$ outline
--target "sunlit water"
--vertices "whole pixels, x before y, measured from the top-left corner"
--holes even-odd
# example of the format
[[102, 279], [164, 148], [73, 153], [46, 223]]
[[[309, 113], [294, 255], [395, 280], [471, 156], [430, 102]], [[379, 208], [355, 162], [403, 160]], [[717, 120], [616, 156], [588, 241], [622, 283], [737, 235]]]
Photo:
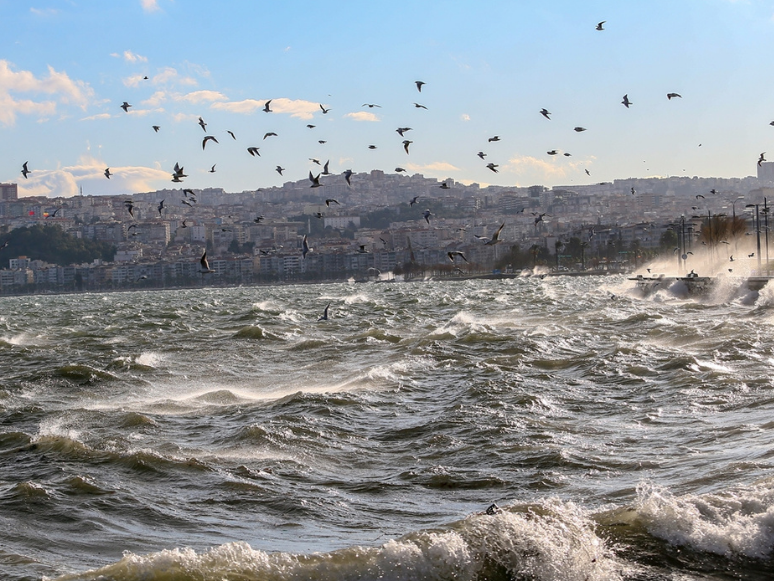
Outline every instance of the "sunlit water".
[[[733, 284], [700, 300], [682, 300], [665, 290], [641, 299], [627, 280], [614, 277], [527, 277], [511, 280], [286, 286], [9, 298], [0, 300], [0, 577], [10, 579], [90, 579], [463, 580], [770, 579], [774, 571], [774, 388], [774, 288], [753, 296]], [[330, 302], [330, 320], [317, 320]], [[502, 510], [484, 513], [493, 502]]]

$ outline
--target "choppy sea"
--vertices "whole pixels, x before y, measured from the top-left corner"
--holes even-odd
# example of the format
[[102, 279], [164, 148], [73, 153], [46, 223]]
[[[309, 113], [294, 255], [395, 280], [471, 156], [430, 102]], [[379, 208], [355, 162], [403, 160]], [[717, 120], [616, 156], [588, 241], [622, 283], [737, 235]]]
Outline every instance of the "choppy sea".
[[[624, 277], [531, 277], [503, 280], [355, 283], [0, 298], [0, 578], [11, 580], [412, 580], [770, 580], [774, 576], [774, 288], [752, 296], [738, 287], [691, 300], [663, 291], [641, 298]], [[317, 321], [329, 303], [329, 320]]]

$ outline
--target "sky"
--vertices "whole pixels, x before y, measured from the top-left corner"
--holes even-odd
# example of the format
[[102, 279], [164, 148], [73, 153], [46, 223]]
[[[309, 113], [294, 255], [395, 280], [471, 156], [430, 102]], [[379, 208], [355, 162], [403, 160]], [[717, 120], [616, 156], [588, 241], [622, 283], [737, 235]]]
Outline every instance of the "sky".
[[[277, 186], [321, 171], [309, 158], [330, 162], [330, 172], [407, 169], [405, 173], [469, 183], [506, 186], [573, 185], [655, 176], [743, 177], [755, 174], [757, 159], [768, 150], [774, 162], [774, 73], [774, 0], [587, 0], [497, 0], [287, 1], [239, 0], [0, 0], [0, 182], [18, 182], [20, 196], [121, 195], [174, 187], [221, 187], [230, 193]], [[175, 162], [185, 167], [185, 184], [170, 182]], [[31, 172], [25, 180], [20, 170], [26, 161]], [[250, 156], [247, 147], [259, 147], [260, 156]], [[201, 148], [206, 134], [217, 138]], [[628, 109], [621, 103], [625, 94], [632, 103]], [[394, 129], [410, 127], [403, 138]], [[269, 98], [271, 113], [262, 111]], [[411, 140], [407, 154], [402, 140]]]

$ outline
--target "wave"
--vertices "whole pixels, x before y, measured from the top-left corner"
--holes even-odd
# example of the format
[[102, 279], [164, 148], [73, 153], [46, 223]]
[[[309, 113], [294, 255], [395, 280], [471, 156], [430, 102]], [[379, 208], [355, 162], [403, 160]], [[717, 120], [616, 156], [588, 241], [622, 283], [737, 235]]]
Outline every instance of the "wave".
[[296, 554], [283, 552], [269, 553], [254, 549], [245, 542], [228, 543], [200, 553], [190, 548], [179, 548], [143, 555], [128, 553], [118, 562], [96, 570], [62, 576], [57, 581], [87, 581], [100, 579], [161, 581], [194, 578], [204, 580], [237, 579], [262, 579], [275, 581], [313, 579], [320, 581], [409, 580], [507, 581], [517, 579], [540, 581], [620, 581], [632, 568], [616, 558], [604, 540], [596, 535], [594, 522], [573, 504], [553, 501], [542, 504], [476, 514], [441, 529], [422, 531], [389, 541], [378, 547], [355, 546], [328, 553]]

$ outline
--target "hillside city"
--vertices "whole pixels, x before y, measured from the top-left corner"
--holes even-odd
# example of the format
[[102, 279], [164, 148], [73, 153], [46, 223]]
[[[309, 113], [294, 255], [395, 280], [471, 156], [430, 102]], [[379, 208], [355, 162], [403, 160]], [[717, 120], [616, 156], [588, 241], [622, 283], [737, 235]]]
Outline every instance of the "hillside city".
[[[49, 264], [33, 256], [20, 255], [10, 243], [0, 250], [0, 292], [6, 294], [138, 288], [165, 288], [300, 281], [370, 280], [396, 275], [466, 276], [540, 266], [560, 271], [630, 271], [659, 251], [673, 253], [676, 223], [683, 233], [682, 250], [689, 249], [709, 219], [724, 216], [746, 221], [748, 231], [754, 230], [755, 206], [767, 217], [768, 200], [774, 197], [774, 162], [759, 163], [756, 177], [730, 178], [681, 177], [626, 179], [585, 185], [516, 187], [468, 185], [416, 175], [388, 174], [379, 170], [351, 175], [348, 185], [344, 175], [323, 176], [321, 188], [311, 188], [309, 180], [290, 181], [281, 186], [229, 194], [221, 189], [168, 189], [122, 196], [93, 195], [64, 198], [18, 197], [17, 184], [0, 184], [0, 247], [13, 230], [38, 224], [55, 225], [76, 238], [108, 243], [116, 248], [113, 260], [95, 259], [85, 264]], [[210, 272], [204, 272], [200, 259], [206, 249]], [[498, 244], [486, 244], [501, 225]], [[311, 250], [304, 257], [301, 246], [305, 235]]]

